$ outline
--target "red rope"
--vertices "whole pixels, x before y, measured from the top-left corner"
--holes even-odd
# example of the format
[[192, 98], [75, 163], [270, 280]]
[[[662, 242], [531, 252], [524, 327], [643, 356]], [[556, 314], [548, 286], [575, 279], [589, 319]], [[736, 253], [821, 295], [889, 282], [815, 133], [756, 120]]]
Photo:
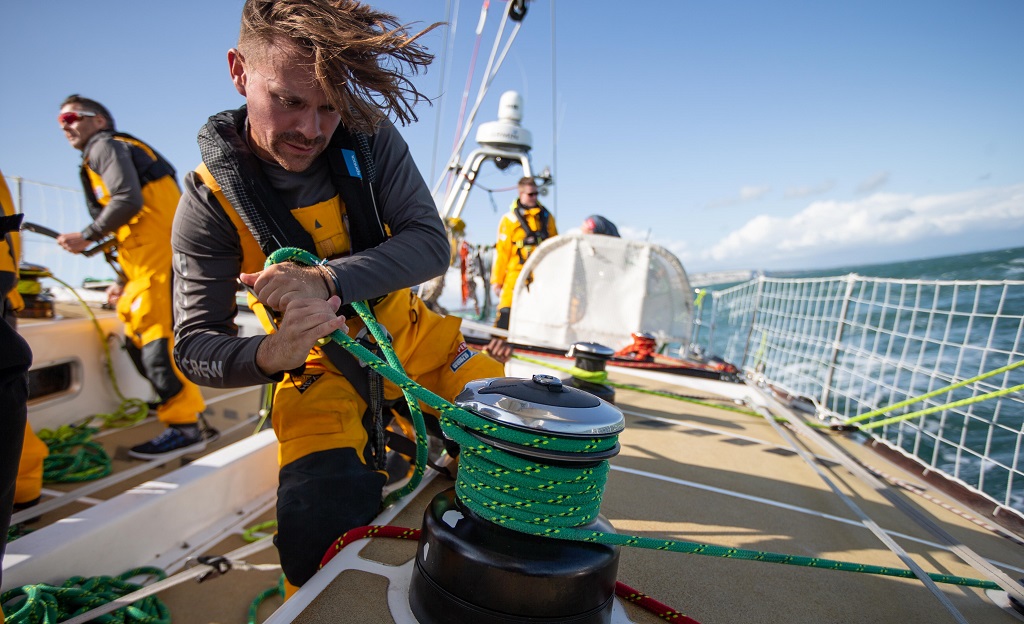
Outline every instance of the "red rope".
[[631, 336], [634, 341], [630, 344], [617, 351], [614, 355], [621, 358], [630, 358], [640, 362], [645, 361], [653, 361], [656, 350], [656, 343], [654, 339], [642, 335], [634, 332]]
[[[385, 525], [372, 525], [353, 528], [342, 535], [326, 550], [319, 567], [322, 568], [347, 545], [362, 538], [371, 537], [387, 537], [412, 540], [418, 540], [421, 533], [420, 529], [416, 529]], [[616, 595], [623, 599], [647, 610], [665, 620], [685, 624], [700, 624], [699, 622], [646, 595], [623, 583], [616, 581]]]
[[460, 244], [458, 251], [458, 256], [460, 260], [461, 288], [462, 304], [465, 305], [469, 298], [470, 291], [467, 276], [467, 268], [469, 253], [469, 245], [463, 240]]
[[372, 525], [353, 528], [346, 532], [340, 537], [326, 550], [319, 567], [322, 568], [347, 545], [352, 542], [367, 537], [390, 537], [394, 538], [418, 540], [420, 535], [420, 530], [408, 528], [384, 525]]
[[699, 622], [680, 612], [621, 582], [616, 581], [616, 595], [622, 599], [639, 606], [665, 620], [685, 624], [700, 624]]

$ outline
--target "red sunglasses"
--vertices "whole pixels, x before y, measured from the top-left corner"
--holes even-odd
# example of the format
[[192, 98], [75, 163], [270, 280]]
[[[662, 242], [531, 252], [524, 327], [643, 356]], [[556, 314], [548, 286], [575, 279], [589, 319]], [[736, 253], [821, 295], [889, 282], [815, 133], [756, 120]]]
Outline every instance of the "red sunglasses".
[[97, 113], [85, 111], [69, 111], [58, 114], [58, 122], [62, 125], [69, 125], [80, 121], [86, 117], [95, 117]]

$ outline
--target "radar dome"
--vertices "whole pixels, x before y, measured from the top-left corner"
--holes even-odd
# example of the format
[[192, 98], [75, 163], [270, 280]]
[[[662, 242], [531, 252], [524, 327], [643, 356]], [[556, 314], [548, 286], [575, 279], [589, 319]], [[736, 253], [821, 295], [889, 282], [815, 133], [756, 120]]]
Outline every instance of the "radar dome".
[[532, 135], [530, 131], [522, 127], [520, 123], [523, 113], [523, 100], [520, 94], [514, 91], [505, 91], [499, 101], [498, 120], [481, 124], [477, 131], [476, 140], [480, 145], [492, 145], [498, 147], [520, 151], [529, 151], [532, 146]]

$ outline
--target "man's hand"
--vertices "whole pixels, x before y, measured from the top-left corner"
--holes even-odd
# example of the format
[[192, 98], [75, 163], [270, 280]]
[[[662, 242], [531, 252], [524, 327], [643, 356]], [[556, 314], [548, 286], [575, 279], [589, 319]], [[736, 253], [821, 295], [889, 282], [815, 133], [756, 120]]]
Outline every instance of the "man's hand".
[[109, 285], [106, 290], [107, 304], [112, 307], [116, 307], [118, 301], [123, 293], [123, 285], [117, 283]]
[[341, 303], [340, 297], [333, 296], [327, 300], [312, 298], [303, 298], [293, 299], [287, 304], [277, 331], [268, 335], [260, 344], [257, 352], [256, 363], [265, 374], [272, 376], [282, 371], [294, 370], [304, 363], [310, 351], [320, 338], [327, 336], [337, 330], [347, 332], [346, 317], [336, 315]]
[[496, 296], [500, 296], [502, 289], [502, 284], [493, 284], [493, 291]]
[[257, 298], [264, 304], [277, 311], [284, 311], [292, 301], [303, 298], [326, 300], [330, 295], [320, 272], [316, 267], [300, 265], [288, 262], [282, 262], [271, 266], [259, 272], [250, 274], [244, 273], [240, 275], [241, 282], [252, 288]]
[[59, 245], [66, 250], [72, 253], [78, 254], [84, 251], [91, 245], [91, 241], [82, 236], [81, 232], [72, 232], [59, 235], [56, 240]]
[[511, 359], [513, 353], [513, 349], [509, 343], [500, 337], [495, 337], [490, 340], [487, 346], [484, 347], [483, 352], [489, 355], [500, 363], [505, 364]]

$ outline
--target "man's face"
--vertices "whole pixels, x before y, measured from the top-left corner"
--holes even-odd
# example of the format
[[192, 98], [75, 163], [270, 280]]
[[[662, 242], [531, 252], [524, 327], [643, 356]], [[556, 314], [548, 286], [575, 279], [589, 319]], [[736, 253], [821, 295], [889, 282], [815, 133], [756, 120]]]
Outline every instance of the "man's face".
[[73, 148], [82, 150], [90, 138], [97, 132], [106, 127], [106, 119], [102, 116], [91, 113], [77, 104], [71, 103], [61, 107], [58, 121], [67, 139]]
[[528, 207], [535, 207], [539, 204], [537, 200], [538, 194], [537, 187], [534, 185], [526, 185], [519, 188], [519, 201], [521, 206]]
[[229, 51], [228, 58], [232, 79], [239, 93], [246, 98], [249, 126], [250, 145], [261, 158], [277, 163], [288, 171], [300, 172], [306, 170], [325, 149], [328, 141], [340, 122], [340, 116], [329, 103], [323, 91], [315, 80], [310, 56], [288, 40], [280, 40], [262, 51], [261, 58], [246, 59], [236, 50]]

